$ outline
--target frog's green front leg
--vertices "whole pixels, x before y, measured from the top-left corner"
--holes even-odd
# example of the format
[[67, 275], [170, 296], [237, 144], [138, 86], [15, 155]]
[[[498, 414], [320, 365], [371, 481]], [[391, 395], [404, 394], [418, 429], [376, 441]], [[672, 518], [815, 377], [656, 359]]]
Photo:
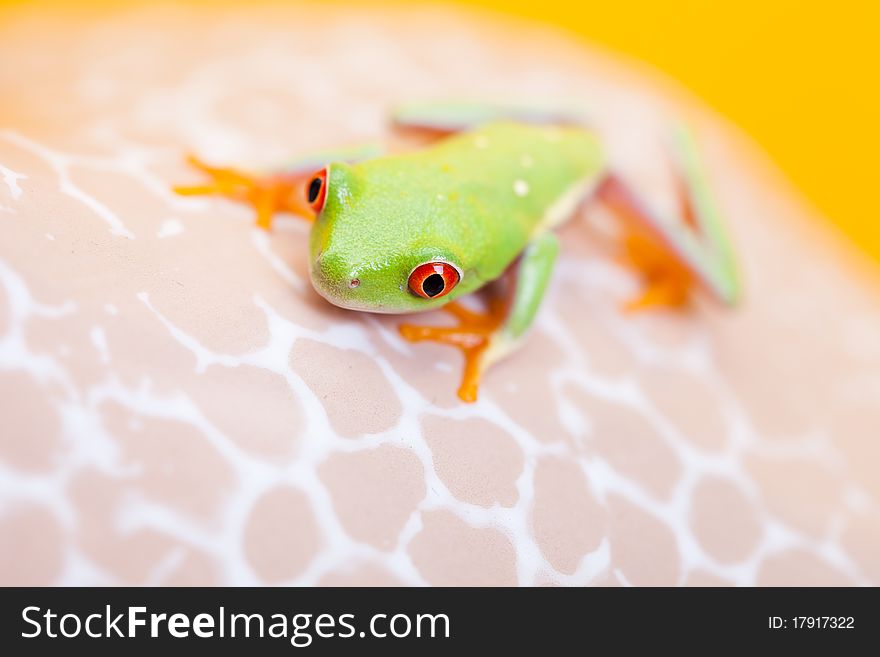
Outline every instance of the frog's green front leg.
[[476, 401], [479, 381], [487, 368], [517, 347], [521, 339], [533, 322], [550, 278], [558, 251], [558, 241], [553, 233], [545, 233], [532, 241], [504, 275], [507, 287], [504, 294], [491, 300], [487, 314], [470, 310], [454, 301], [443, 308], [457, 318], [459, 324], [454, 327], [440, 327], [406, 324], [400, 325], [400, 332], [405, 339], [412, 341], [433, 340], [462, 349], [465, 359], [464, 371], [458, 397], [467, 402]]

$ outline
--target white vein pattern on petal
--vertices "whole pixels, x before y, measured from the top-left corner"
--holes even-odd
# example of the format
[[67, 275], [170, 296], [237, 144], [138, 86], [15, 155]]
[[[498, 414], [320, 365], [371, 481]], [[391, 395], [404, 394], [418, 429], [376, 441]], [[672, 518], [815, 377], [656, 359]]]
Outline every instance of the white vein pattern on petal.
[[22, 194], [22, 190], [18, 183], [19, 180], [24, 180], [28, 178], [28, 176], [14, 171], [4, 166], [0, 165], [0, 172], [13, 200], [18, 200]]

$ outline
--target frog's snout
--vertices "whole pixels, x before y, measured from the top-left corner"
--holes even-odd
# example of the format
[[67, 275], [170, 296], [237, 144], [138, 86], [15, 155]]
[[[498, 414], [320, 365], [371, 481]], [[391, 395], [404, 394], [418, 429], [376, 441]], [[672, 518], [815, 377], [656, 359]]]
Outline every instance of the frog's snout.
[[425, 310], [425, 300], [417, 297], [406, 289], [405, 284], [386, 282], [393, 279], [393, 271], [379, 269], [375, 264], [359, 261], [347, 253], [328, 248], [319, 251], [312, 261], [310, 276], [314, 289], [325, 299], [334, 305], [347, 309], [378, 313], [401, 313]]
[[310, 275], [313, 286], [319, 294], [335, 305], [349, 307], [353, 292], [360, 286], [360, 280], [355, 273], [351, 272], [342, 258], [331, 252], [321, 251], [314, 260], [311, 269]]

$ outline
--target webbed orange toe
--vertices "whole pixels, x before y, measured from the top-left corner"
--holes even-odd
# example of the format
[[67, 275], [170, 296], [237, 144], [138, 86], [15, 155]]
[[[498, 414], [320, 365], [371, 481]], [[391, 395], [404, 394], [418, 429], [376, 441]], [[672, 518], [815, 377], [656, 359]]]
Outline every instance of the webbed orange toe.
[[207, 175], [210, 180], [204, 184], [186, 186], [182, 185], [174, 186], [173, 190], [180, 195], [217, 195], [248, 204], [255, 209], [255, 224], [266, 230], [270, 229], [274, 213], [281, 211], [288, 211], [309, 218], [314, 214], [305, 201], [303, 186], [306, 177], [300, 174], [276, 174], [256, 175], [243, 172], [233, 168], [208, 165], [197, 157], [190, 154], [187, 159], [190, 165]]
[[434, 341], [458, 348], [462, 353], [465, 360], [461, 384], [457, 393], [460, 399], [466, 402], [473, 402], [477, 399], [479, 385], [482, 375], [489, 363], [487, 356], [503, 322], [506, 312], [506, 305], [503, 299], [495, 299], [490, 303], [489, 312], [483, 313], [471, 310], [456, 302], [451, 302], [442, 308], [458, 320], [458, 326], [429, 326], [414, 324], [403, 324], [398, 327], [403, 338], [411, 342]]

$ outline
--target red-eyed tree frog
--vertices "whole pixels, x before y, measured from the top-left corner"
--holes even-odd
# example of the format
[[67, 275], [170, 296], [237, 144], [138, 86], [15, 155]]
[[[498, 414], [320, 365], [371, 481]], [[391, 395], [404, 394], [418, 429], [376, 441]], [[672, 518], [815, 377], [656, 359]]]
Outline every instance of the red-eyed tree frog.
[[[625, 222], [625, 260], [641, 274], [645, 290], [629, 307], [682, 306], [698, 288], [725, 304], [733, 304], [741, 294], [733, 253], [720, 216], [708, 189], [691, 135], [684, 129], [676, 131], [674, 153], [682, 200], [680, 217], [659, 216], [607, 165], [597, 134], [564, 112], [517, 110], [465, 104], [407, 104], [392, 115], [395, 126], [432, 132], [438, 140], [418, 151], [385, 155], [372, 146], [310, 156], [290, 166], [260, 176], [206, 165], [194, 158], [189, 161], [212, 178], [206, 185], [174, 188], [180, 194], [219, 194], [254, 205], [257, 225], [269, 230], [274, 212], [287, 211], [313, 220], [310, 236], [310, 277], [316, 291], [331, 303], [348, 309], [381, 313], [416, 313], [442, 307], [456, 318], [458, 325], [438, 327], [406, 323], [400, 326], [401, 336], [410, 341], [434, 340], [461, 349], [466, 363], [458, 396], [468, 403], [476, 400], [479, 381], [487, 368], [518, 346], [534, 320], [551, 275], [559, 246], [553, 230], [573, 216], [589, 197], [604, 204]], [[498, 280], [502, 290], [481, 313], [455, 301]]]

